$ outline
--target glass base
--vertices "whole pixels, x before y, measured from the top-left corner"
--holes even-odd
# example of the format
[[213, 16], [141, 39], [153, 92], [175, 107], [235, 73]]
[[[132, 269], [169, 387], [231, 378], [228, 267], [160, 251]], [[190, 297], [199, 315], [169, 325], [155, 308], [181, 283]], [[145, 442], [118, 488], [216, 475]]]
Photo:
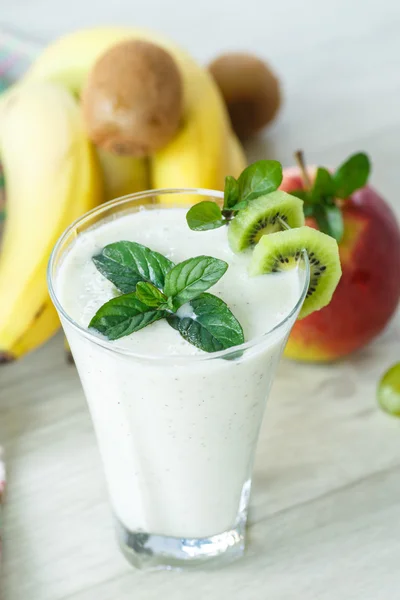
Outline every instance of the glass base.
[[233, 529], [207, 538], [179, 538], [149, 534], [142, 532], [130, 532], [118, 521], [116, 525], [118, 542], [124, 555], [133, 566], [140, 569], [185, 569], [193, 567], [218, 567], [231, 562], [241, 557], [244, 553], [245, 539], [245, 523], [241, 524]]
[[207, 538], [180, 538], [151, 534], [144, 532], [131, 532], [116, 519], [116, 528], [117, 538], [122, 552], [126, 558], [134, 567], [144, 570], [168, 569], [213, 568], [221, 567], [243, 556], [245, 547], [245, 536], [248, 504], [251, 484], [250, 480], [245, 483], [243, 488], [238, 517], [234, 528]]

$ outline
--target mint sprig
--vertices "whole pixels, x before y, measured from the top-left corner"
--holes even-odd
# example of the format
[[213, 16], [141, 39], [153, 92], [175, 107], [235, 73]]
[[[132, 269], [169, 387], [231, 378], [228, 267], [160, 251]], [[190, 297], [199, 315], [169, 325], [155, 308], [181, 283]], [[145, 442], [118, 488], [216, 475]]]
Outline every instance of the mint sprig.
[[340, 204], [344, 203], [356, 190], [365, 186], [368, 180], [370, 172], [370, 162], [368, 156], [364, 153], [357, 153], [351, 156], [332, 173], [322, 167], [318, 167], [313, 183], [309, 179], [303, 153], [299, 151], [294, 154], [303, 177], [304, 189], [290, 192], [304, 201], [304, 212], [306, 217], [314, 217], [321, 231], [333, 237], [340, 243], [343, 236], [344, 230], [343, 218]]
[[310, 195], [309, 201], [314, 204], [318, 203], [322, 197], [329, 198], [334, 198], [336, 194], [336, 188], [335, 183], [332, 176], [327, 169], [320, 167], [317, 170], [315, 179], [312, 187], [309, 193]]
[[368, 156], [364, 153], [357, 153], [348, 158], [336, 171], [333, 175], [333, 178], [335, 186], [335, 195], [337, 198], [346, 199], [353, 193], [367, 184], [370, 172], [370, 162]]
[[[111, 340], [115, 340], [138, 331], [160, 319], [166, 318], [169, 324], [178, 331], [190, 343], [207, 352], [213, 352], [243, 343], [244, 337], [241, 326], [228, 307], [221, 299], [204, 292], [214, 285], [224, 274], [229, 266], [226, 262], [210, 256], [200, 256], [191, 258], [176, 265], [160, 254], [133, 242], [118, 242], [105, 247], [93, 260], [98, 270], [120, 290], [124, 289], [135, 290], [112, 299], [99, 308], [88, 326]], [[187, 309], [180, 314], [179, 308], [187, 304]]]
[[209, 293], [203, 293], [190, 303], [192, 314], [179, 318], [175, 315], [171, 315], [167, 317], [168, 322], [191, 344], [209, 352], [214, 352], [226, 349], [230, 347], [242, 344], [244, 340], [242, 327], [223, 300]]
[[204, 231], [218, 228], [226, 224], [226, 219], [222, 214], [220, 207], [214, 201], [203, 201], [193, 206], [189, 211], [187, 215], [187, 221], [191, 229], [197, 231]]
[[100, 254], [93, 257], [93, 262], [102, 275], [113, 283], [117, 289], [123, 293], [127, 293], [135, 291], [137, 283], [142, 281], [151, 283], [162, 290], [166, 274], [174, 265], [170, 260], [161, 254], [150, 249], [138, 243], [129, 241], [120, 241], [108, 245], [104, 247]]
[[160, 308], [164, 308], [168, 306], [168, 297], [156, 287], [152, 284], [147, 282], [138, 282], [136, 286], [136, 295], [139, 300], [143, 303], [149, 307]]
[[224, 202], [223, 206], [225, 210], [232, 210], [234, 206], [239, 203], [239, 198], [240, 194], [239, 189], [239, 184], [237, 180], [232, 176], [228, 176], [225, 178], [224, 193]]
[[281, 183], [283, 176], [281, 163], [273, 160], [260, 160], [248, 166], [241, 174], [238, 179], [239, 191], [239, 201], [248, 203], [252, 200], [275, 191]]
[[252, 200], [277, 190], [282, 181], [282, 167], [279, 162], [271, 160], [260, 160], [248, 166], [241, 174], [237, 180], [231, 176], [225, 177], [224, 200], [222, 210], [215, 202], [203, 201], [193, 206], [186, 215], [188, 226], [195, 231], [203, 231], [217, 228], [229, 223], [239, 211], [246, 207]]
[[166, 275], [164, 292], [168, 298], [172, 298], [172, 303], [175, 310], [177, 310], [184, 304], [192, 300], [208, 289], [218, 281], [224, 274], [228, 268], [228, 264], [221, 260], [207, 256], [199, 256], [187, 260], [180, 263], [171, 269]]
[[342, 239], [344, 231], [344, 225], [341, 210], [335, 203], [324, 202], [326, 203], [318, 203], [314, 205], [312, 211], [309, 215], [314, 217], [317, 223], [319, 230], [336, 239], [338, 242]]
[[103, 305], [96, 313], [89, 324], [89, 328], [94, 329], [106, 337], [110, 340], [115, 340], [128, 335], [145, 327], [166, 316], [166, 314], [151, 307], [140, 301], [135, 293], [128, 293], [112, 299]]

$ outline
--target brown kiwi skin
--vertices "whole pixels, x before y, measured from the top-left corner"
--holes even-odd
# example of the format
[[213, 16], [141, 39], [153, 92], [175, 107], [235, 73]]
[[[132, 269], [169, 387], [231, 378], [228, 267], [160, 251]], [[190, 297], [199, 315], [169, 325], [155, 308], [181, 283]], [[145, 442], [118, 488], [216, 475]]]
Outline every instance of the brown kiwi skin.
[[257, 133], [264, 127], [273, 120], [277, 113], [281, 104], [281, 90], [278, 78], [267, 64], [255, 56], [247, 53], [236, 52], [224, 54], [218, 57], [209, 65], [209, 69], [221, 91], [227, 106], [233, 128], [240, 139], [245, 139]]
[[88, 135], [95, 144], [113, 153], [138, 157], [150, 155], [167, 144], [176, 134], [182, 117], [183, 107], [183, 86], [181, 74], [172, 56], [162, 48], [154, 44], [140, 40], [128, 40], [115, 45], [100, 57], [89, 74], [82, 96], [82, 111]]

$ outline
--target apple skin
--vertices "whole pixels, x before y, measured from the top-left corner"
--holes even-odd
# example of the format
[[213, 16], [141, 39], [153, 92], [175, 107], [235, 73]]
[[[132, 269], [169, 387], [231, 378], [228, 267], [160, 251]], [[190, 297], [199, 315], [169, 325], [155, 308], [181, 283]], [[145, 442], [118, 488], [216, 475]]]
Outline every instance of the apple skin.
[[[363, 347], [382, 331], [395, 312], [400, 298], [400, 229], [395, 215], [389, 206], [372, 187], [366, 186], [353, 194], [345, 203], [342, 210], [344, 221], [344, 235], [339, 245], [339, 249], [343, 274], [330, 304], [326, 307], [295, 323], [284, 354], [290, 358], [306, 361], [333, 361]], [[281, 188], [285, 191], [290, 192], [304, 187], [297, 166], [285, 170]], [[313, 219], [307, 219], [307, 225], [317, 227]], [[309, 174], [313, 176], [315, 169], [310, 169]]]

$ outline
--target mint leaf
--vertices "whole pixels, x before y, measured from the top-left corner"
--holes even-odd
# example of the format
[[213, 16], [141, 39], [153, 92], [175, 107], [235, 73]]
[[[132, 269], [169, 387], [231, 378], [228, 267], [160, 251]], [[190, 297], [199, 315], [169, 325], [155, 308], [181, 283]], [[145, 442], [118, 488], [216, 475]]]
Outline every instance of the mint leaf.
[[310, 204], [304, 204], [303, 209], [304, 214], [305, 218], [310, 217], [312, 217], [314, 213], [314, 206]]
[[309, 202], [311, 197], [311, 193], [307, 190], [303, 189], [299, 189], [299, 190], [290, 191], [290, 195], [297, 197], [305, 202]]
[[242, 327], [228, 307], [220, 298], [208, 293], [204, 293], [190, 302], [193, 313], [193, 315], [180, 318], [175, 315], [167, 317], [169, 324], [180, 332], [183, 338], [193, 345], [206, 352], [214, 352], [222, 350], [244, 343], [244, 336]]
[[115, 340], [135, 332], [160, 319], [165, 317], [167, 313], [149, 307], [139, 300], [135, 293], [130, 293], [112, 299], [106, 303], [99, 309], [90, 322], [89, 327], [97, 331], [102, 334], [110, 340]]
[[[248, 206], [248, 201], [241, 201], [239, 202], [231, 207], [232, 208], [227, 211], [231, 213], [232, 211], [236, 212], [245, 208]], [[223, 215], [225, 212], [226, 211], [223, 211]]]
[[340, 166], [334, 174], [333, 178], [335, 185], [335, 196], [342, 199], [347, 199], [353, 192], [365, 186], [368, 180], [370, 172], [370, 162], [368, 156], [364, 153], [358, 153], [353, 155]]
[[163, 289], [166, 273], [175, 265], [171, 261], [162, 255], [142, 245], [135, 242], [125, 241], [121, 241], [105, 246], [100, 254], [94, 256], [92, 260], [101, 274], [109, 280], [124, 294], [134, 291], [138, 282], [145, 281], [152, 283], [159, 288]]
[[154, 307], [159, 308], [164, 305], [167, 305], [168, 298], [157, 288], [153, 284], [146, 282], [139, 282], [136, 287], [136, 295], [138, 299], [149, 307]]
[[189, 228], [195, 231], [203, 231], [218, 228], [225, 224], [220, 207], [215, 202], [209, 201], [203, 201], [190, 208], [186, 215], [186, 218]]
[[340, 242], [343, 236], [344, 229], [342, 213], [339, 207], [334, 204], [317, 204], [313, 206], [313, 214], [320, 230], [330, 236], [336, 239], [337, 242]]
[[247, 167], [241, 174], [238, 179], [240, 201], [250, 201], [262, 195], [264, 195], [276, 190], [282, 182], [282, 167], [279, 162], [272, 160], [260, 160]]
[[334, 197], [336, 189], [334, 180], [328, 170], [322, 167], [318, 167], [317, 171], [313, 186], [311, 192], [311, 196], [310, 200], [314, 203], [321, 201], [321, 197]]
[[225, 178], [224, 193], [224, 201], [223, 208], [229, 210], [233, 208], [237, 204], [239, 200], [239, 185], [237, 180], [232, 176], [228, 176]]
[[200, 256], [186, 260], [180, 263], [171, 269], [166, 275], [164, 292], [168, 297], [172, 297], [175, 310], [184, 304], [189, 302], [216, 283], [224, 274], [228, 268], [228, 264], [221, 260], [208, 256]]

